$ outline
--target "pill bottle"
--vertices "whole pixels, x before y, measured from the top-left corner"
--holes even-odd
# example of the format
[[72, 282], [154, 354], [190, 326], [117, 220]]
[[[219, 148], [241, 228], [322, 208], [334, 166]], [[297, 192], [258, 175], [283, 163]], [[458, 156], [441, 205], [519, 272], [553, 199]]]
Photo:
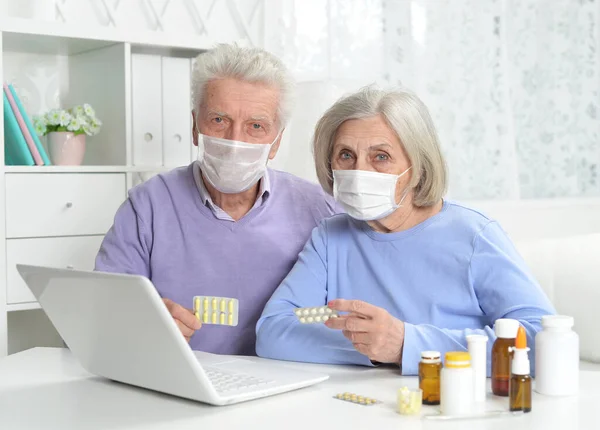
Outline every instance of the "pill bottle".
[[473, 394], [474, 386], [472, 369], [470, 363], [470, 356], [468, 352], [447, 352], [445, 355], [445, 362], [444, 366], [441, 370], [441, 387], [440, 406], [442, 415], [453, 416], [467, 415], [473, 412]]
[[440, 381], [442, 365], [440, 352], [436, 351], [423, 351], [421, 354], [421, 360], [419, 364], [419, 387], [422, 391], [422, 403], [426, 405], [440, 405]]
[[579, 336], [572, 329], [575, 320], [569, 316], [557, 315], [542, 316], [542, 330], [535, 336], [535, 364], [536, 378], [535, 391], [541, 394], [551, 396], [572, 396], [577, 394], [579, 390]]
[[492, 348], [492, 363], [491, 367], [492, 391], [494, 395], [501, 396], [509, 396], [509, 382], [511, 375], [511, 355], [510, 348], [515, 347], [515, 340], [519, 326], [519, 321], [512, 319], [497, 319], [494, 328], [496, 339]]

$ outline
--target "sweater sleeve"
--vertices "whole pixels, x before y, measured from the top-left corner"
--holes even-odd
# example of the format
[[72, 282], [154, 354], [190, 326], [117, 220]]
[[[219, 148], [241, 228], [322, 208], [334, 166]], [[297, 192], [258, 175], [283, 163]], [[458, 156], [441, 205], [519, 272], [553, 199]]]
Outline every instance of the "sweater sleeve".
[[467, 351], [466, 336], [470, 334], [482, 334], [488, 336], [487, 351], [487, 372], [489, 377], [491, 370], [491, 350], [495, 337], [493, 329], [493, 322], [501, 318], [517, 319], [526, 330], [532, 376], [535, 372], [535, 346], [534, 342], [535, 336], [541, 328], [541, 316], [556, 313], [548, 298], [534, 279], [526, 265], [508, 237], [496, 222], [489, 222], [475, 238], [469, 270], [469, 282], [490, 325], [480, 330], [468, 329], [462, 330], [441, 328], [423, 324], [416, 325], [405, 323], [405, 340], [402, 361], [402, 370], [405, 375], [417, 374], [421, 351], [435, 349], [443, 354], [448, 351]]
[[256, 326], [257, 339], [256, 352], [261, 357], [284, 360], [332, 364], [356, 364], [372, 366], [370, 360], [355, 349], [350, 341], [344, 337], [340, 330], [331, 329], [322, 324], [301, 324], [292, 311], [297, 307], [309, 307], [326, 305], [328, 296], [327, 283], [327, 243], [326, 222], [322, 222], [315, 229], [292, 270], [269, 300]]
[[116, 213], [113, 225], [105, 236], [95, 261], [95, 270], [99, 271], [140, 275], [151, 278], [150, 266], [150, 252], [152, 241], [151, 231], [144, 224], [135, 208], [133, 201], [129, 197], [121, 206]]

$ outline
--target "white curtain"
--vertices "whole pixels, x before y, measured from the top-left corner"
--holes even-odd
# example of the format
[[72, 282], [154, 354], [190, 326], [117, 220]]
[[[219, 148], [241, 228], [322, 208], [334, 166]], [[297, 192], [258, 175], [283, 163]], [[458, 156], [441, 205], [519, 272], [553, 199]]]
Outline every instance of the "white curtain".
[[600, 98], [600, 1], [589, 0], [384, 0], [386, 79], [389, 84], [407, 86], [415, 90], [429, 106], [436, 122], [450, 169], [450, 189], [452, 197], [463, 199], [506, 198], [536, 198], [574, 196], [599, 196], [600, 130], [599, 106]]
[[598, 173], [600, 161], [600, 0], [266, 0], [274, 19], [266, 20], [267, 47], [281, 56], [300, 80], [300, 96], [295, 116], [288, 134], [289, 144], [278, 157], [281, 167], [311, 178], [312, 160], [307, 152], [314, 123], [327, 106], [342, 94], [373, 82], [385, 85], [404, 85], [415, 91], [429, 106], [437, 126], [450, 171], [450, 197], [460, 199], [507, 199], [579, 196], [600, 196]]

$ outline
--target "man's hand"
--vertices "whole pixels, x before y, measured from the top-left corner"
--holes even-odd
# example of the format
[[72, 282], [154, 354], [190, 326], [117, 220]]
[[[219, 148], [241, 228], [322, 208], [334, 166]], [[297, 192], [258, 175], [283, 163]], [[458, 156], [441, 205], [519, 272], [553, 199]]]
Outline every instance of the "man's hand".
[[338, 299], [331, 301], [328, 305], [331, 309], [343, 312], [348, 312], [349, 314], [330, 319], [324, 324], [330, 328], [343, 330], [344, 336], [350, 340], [357, 351], [365, 355], [373, 362], [401, 364], [404, 336], [404, 323], [393, 317], [384, 309], [359, 300], [350, 300]]
[[201, 324], [192, 311], [176, 303], [169, 299], [163, 298], [163, 301], [176, 323], [179, 329], [185, 338], [188, 343], [195, 331], [201, 328]]

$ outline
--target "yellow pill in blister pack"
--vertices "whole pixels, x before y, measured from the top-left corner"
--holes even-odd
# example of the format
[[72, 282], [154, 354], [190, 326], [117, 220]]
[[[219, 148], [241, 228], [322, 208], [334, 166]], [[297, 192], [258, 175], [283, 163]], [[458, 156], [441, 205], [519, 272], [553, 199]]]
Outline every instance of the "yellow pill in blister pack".
[[211, 325], [209, 324], [236, 326], [238, 318], [238, 303], [237, 299], [227, 297], [209, 296], [193, 296], [193, 312], [204, 324]]
[[367, 397], [353, 393], [347, 392], [339, 393], [334, 396], [334, 398], [341, 400], [350, 402], [363, 405], [373, 405], [379, 402], [372, 398]]

